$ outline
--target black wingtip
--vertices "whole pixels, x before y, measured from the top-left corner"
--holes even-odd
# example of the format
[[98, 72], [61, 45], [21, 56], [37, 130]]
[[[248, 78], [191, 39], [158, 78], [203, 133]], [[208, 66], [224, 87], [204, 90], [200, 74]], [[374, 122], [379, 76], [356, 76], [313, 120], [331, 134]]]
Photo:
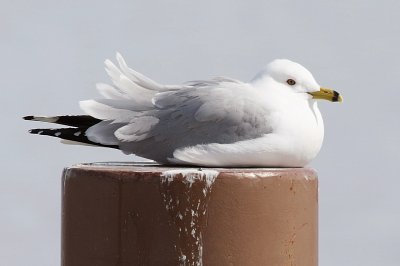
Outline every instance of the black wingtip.
[[45, 129], [32, 129], [28, 130], [28, 133], [33, 134], [37, 134], [39, 135], [44, 132], [42, 131]]
[[30, 116], [32, 115], [28, 116], [24, 116], [23, 119], [26, 120], [33, 120], [34, 118], [34, 116]]
[[105, 145], [98, 143], [92, 141], [88, 139], [85, 133], [86, 129], [84, 128], [35, 128], [37, 129], [32, 129], [28, 131], [29, 133], [39, 135], [44, 135], [52, 137], [56, 137], [62, 139], [81, 143], [86, 144], [97, 146], [119, 149], [119, 145]]

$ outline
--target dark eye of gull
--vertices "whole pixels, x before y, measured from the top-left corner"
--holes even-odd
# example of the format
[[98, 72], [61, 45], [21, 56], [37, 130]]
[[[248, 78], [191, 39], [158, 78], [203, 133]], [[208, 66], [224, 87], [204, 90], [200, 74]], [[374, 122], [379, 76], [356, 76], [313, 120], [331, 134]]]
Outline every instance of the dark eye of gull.
[[292, 86], [296, 84], [296, 83], [293, 79], [289, 79], [285, 82], [288, 82], [286, 83]]

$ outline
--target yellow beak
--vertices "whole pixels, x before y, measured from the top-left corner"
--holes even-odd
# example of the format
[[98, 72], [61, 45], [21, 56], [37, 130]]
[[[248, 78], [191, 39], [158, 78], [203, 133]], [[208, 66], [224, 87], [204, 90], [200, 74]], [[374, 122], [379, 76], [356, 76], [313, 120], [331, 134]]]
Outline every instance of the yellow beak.
[[309, 94], [313, 96], [313, 99], [322, 99], [327, 100], [333, 102], [342, 102], [343, 100], [342, 96], [337, 92], [333, 90], [326, 88], [321, 87], [320, 90], [320, 91], [313, 92], [309, 92]]

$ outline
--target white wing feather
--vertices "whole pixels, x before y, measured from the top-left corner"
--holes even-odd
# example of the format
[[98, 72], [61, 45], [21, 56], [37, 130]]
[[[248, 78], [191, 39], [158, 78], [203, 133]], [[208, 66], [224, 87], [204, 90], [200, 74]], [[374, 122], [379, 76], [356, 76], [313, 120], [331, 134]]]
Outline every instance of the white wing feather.
[[[100, 123], [90, 128], [86, 133], [89, 140], [107, 145], [115, 145], [116, 139], [123, 142], [130, 141], [138, 141], [146, 138], [146, 132], [159, 122], [158, 118], [152, 116], [148, 113], [154, 108], [153, 99], [156, 94], [162, 91], [178, 90], [182, 86], [167, 86], [161, 85], [140, 73], [129, 68], [121, 55], [117, 52], [116, 57], [118, 66], [109, 60], [105, 60], [105, 70], [110, 77], [114, 86], [106, 84], [100, 83], [96, 86], [99, 93], [106, 99], [80, 101], [80, 107], [85, 113], [96, 118], [110, 122], [104, 123]], [[110, 134], [110, 130], [114, 130], [111, 138], [104, 137], [103, 134]], [[110, 124], [118, 124], [111, 127]]]
[[155, 117], [149, 116], [143, 116], [135, 119], [130, 123], [122, 127], [115, 131], [115, 136], [120, 140], [125, 142], [134, 141], [139, 141], [144, 139], [148, 136], [147, 135], [146, 133], [152, 129], [159, 121], [160, 120]]

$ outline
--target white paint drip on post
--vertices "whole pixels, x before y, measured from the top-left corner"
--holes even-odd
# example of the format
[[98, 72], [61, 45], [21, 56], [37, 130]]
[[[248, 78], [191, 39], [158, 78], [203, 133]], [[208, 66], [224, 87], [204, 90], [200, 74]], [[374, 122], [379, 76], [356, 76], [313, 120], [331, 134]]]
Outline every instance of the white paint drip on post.
[[171, 170], [166, 171], [161, 174], [161, 191], [166, 208], [171, 218], [171, 225], [176, 226], [178, 237], [178, 244], [175, 246], [178, 257], [179, 265], [184, 266], [203, 266], [202, 255], [203, 251], [202, 238], [202, 231], [206, 224], [206, 217], [208, 204], [210, 197], [210, 193], [214, 182], [219, 173], [215, 170], [187, 169]]
[[207, 185], [207, 187], [211, 187], [219, 173], [218, 171], [205, 169], [184, 169], [180, 170], [169, 170], [162, 172], [161, 177], [161, 181], [162, 183], [169, 182], [173, 181], [177, 175], [181, 175], [183, 177], [183, 181], [191, 187], [193, 183], [197, 180], [205, 180]]

